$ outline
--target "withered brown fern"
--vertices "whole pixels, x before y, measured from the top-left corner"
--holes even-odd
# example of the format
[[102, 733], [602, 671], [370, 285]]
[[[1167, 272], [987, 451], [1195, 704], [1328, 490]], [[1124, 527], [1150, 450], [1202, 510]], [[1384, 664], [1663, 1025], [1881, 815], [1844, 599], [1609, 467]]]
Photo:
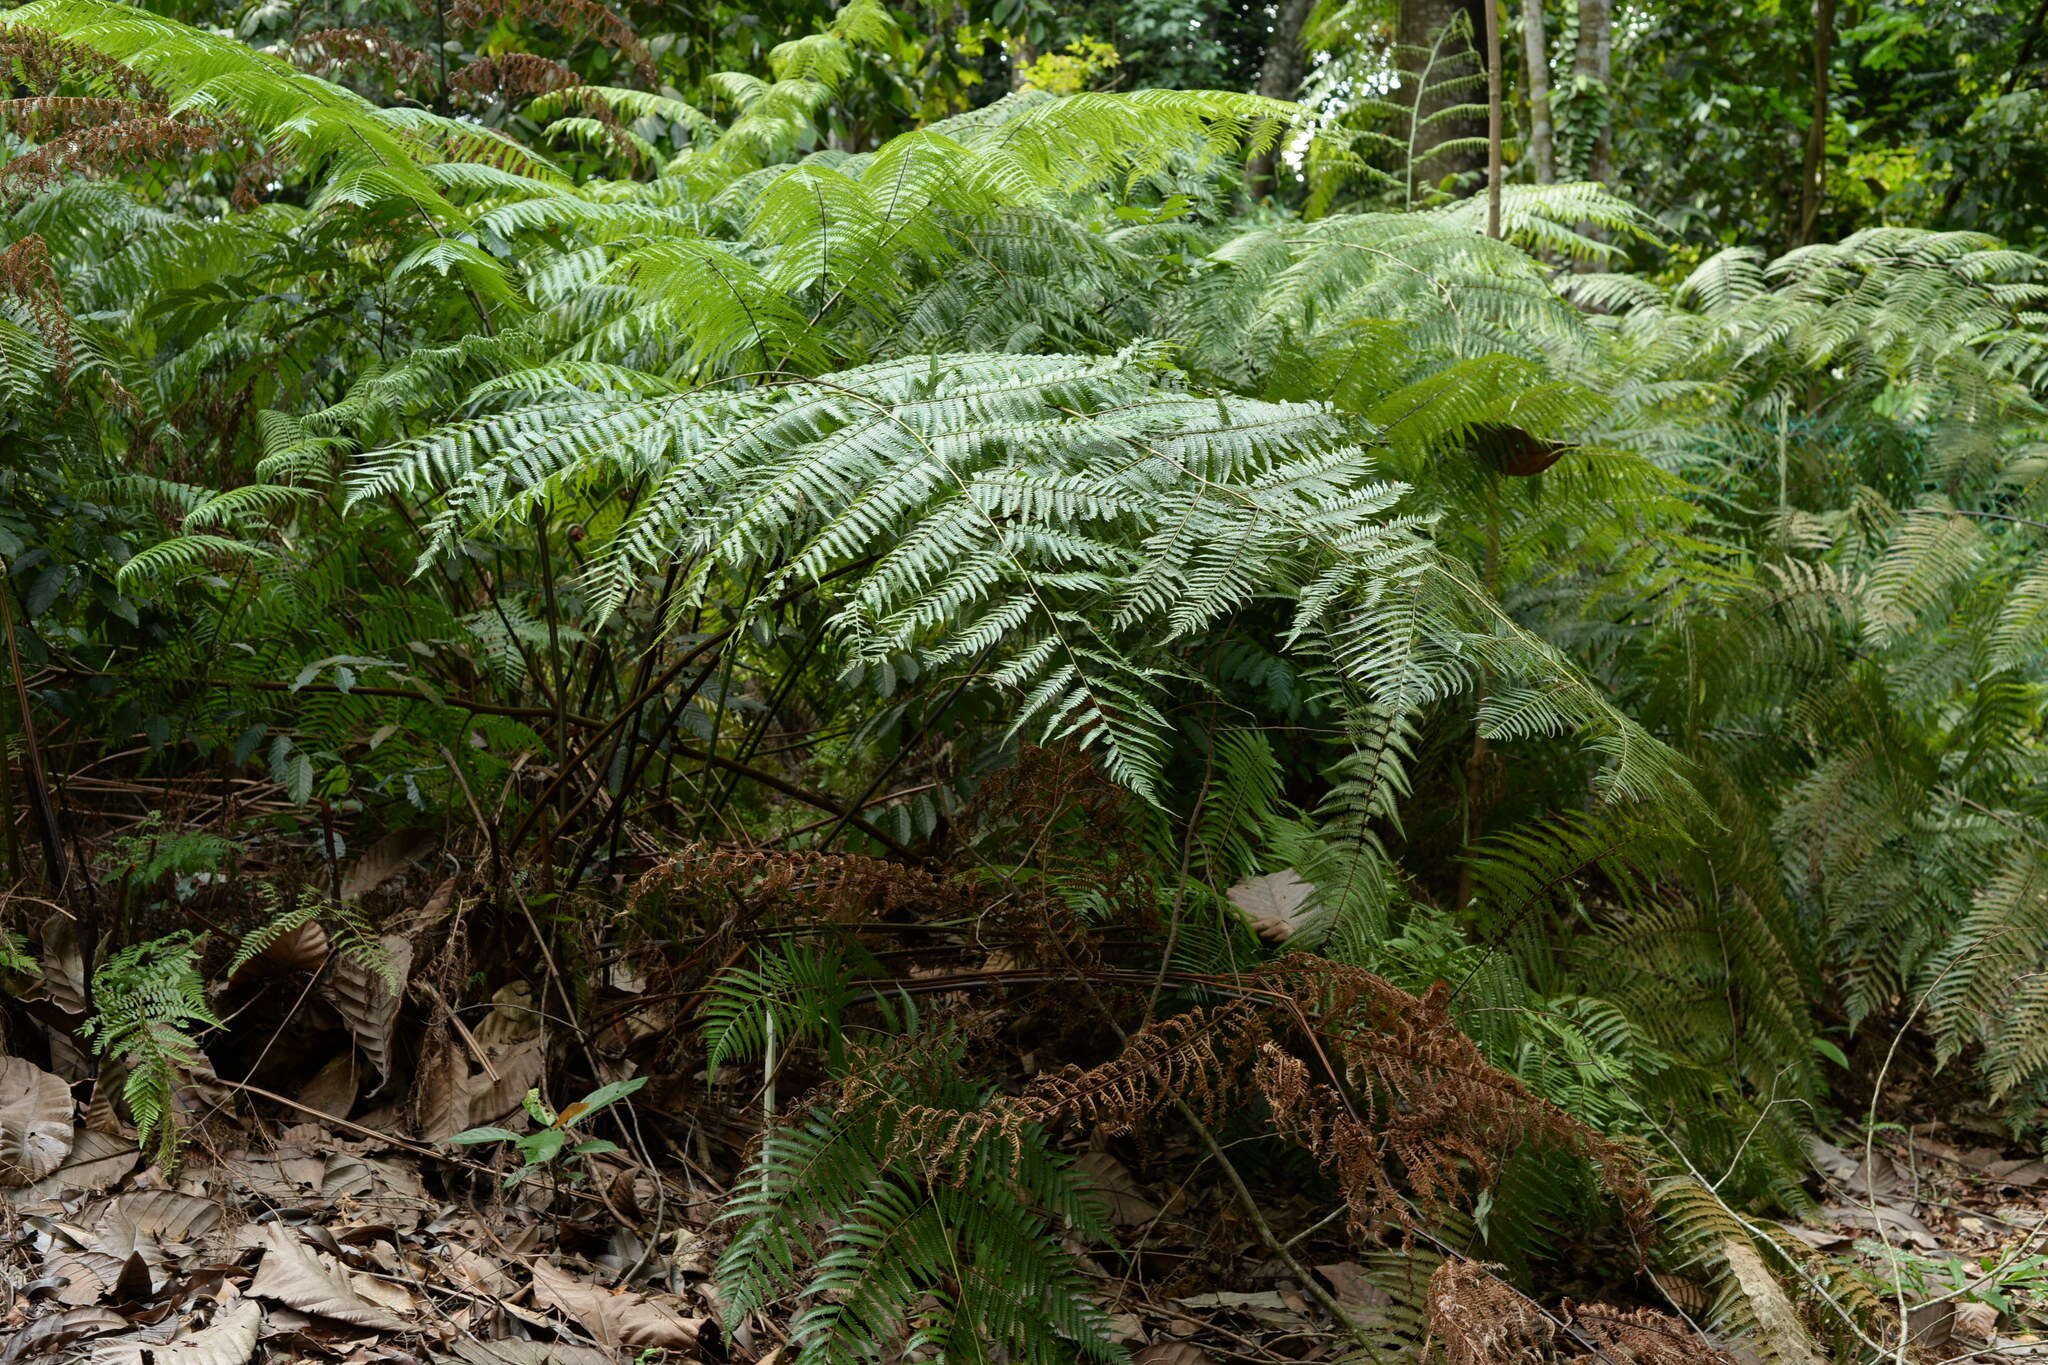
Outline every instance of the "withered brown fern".
[[1734, 1365], [1734, 1357], [1708, 1343], [1688, 1323], [1659, 1311], [1563, 1301], [1555, 1311], [1547, 1310], [1508, 1283], [1503, 1268], [1453, 1256], [1432, 1274], [1425, 1304], [1425, 1321], [1430, 1340], [1441, 1348], [1443, 1365]]

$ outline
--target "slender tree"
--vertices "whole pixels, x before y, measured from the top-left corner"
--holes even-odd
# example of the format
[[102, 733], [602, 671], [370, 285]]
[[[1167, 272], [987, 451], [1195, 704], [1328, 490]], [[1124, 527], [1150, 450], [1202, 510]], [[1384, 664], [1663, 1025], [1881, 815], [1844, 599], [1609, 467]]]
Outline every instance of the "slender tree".
[[1594, 85], [1602, 92], [1597, 107], [1598, 129], [1592, 141], [1585, 171], [1587, 178], [1604, 184], [1612, 179], [1612, 122], [1607, 95], [1611, 88], [1612, 30], [1612, 0], [1578, 0], [1579, 23], [1574, 65], [1574, 79], [1579, 85]]
[[1489, 236], [1498, 239], [1501, 234], [1501, 194], [1503, 170], [1503, 145], [1502, 45], [1500, 27], [1499, 0], [1484, 0], [1484, 29], [1487, 87], [1487, 230]]
[[[1306, 55], [1301, 39], [1302, 31], [1313, 6], [1313, 0], [1282, 0], [1275, 15], [1256, 89], [1260, 95], [1278, 99], [1292, 99], [1298, 94], [1304, 72]], [[1277, 141], [1253, 157], [1247, 167], [1246, 188], [1254, 199], [1270, 195], [1276, 187], [1276, 170], [1281, 148]]]
[[1807, 133], [1801, 179], [1801, 208], [1793, 245], [1803, 245], [1814, 241], [1819, 211], [1824, 196], [1826, 175], [1825, 150], [1830, 92], [1830, 68], [1835, 25], [1835, 0], [1814, 0], [1813, 99], [1811, 122]]
[[1524, 0], [1522, 7], [1522, 24], [1530, 104], [1529, 154], [1535, 180], [1539, 183], [1553, 183], [1556, 175], [1547, 34], [1542, 0]]

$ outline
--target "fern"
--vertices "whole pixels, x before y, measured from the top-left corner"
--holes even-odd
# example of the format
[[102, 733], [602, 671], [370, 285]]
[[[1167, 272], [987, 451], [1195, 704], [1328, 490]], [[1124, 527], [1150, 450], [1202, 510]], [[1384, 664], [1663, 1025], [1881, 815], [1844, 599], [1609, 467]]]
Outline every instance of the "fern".
[[288, 899], [266, 883], [257, 893], [265, 909], [263, 920], [241, 936], [224, 974], [232, 981], [246, 966], [287, 937], [308, 926], [319, 924], [327, 933], [335, 951], [382, 976], [394, 993], [402, 986], [388, 951], [378, 942], [376, 930], [354, 903], [327, 898], [307, 887]]
[[93, 976], [94, 1013], [80, 1027], [100, 1057], [115, 1059], [126, 1071], [122, 1094], [137, 1130], [138, 1143], [166, 1168], [176, 1164], [183, 1140], [179, 1093], [192, 1073], [206, 1064], [193, 1027], [223, 1027], [211, 1011], [199, 965], [200, 941], [190, 933], [180, 933], [122, 948], [98, 967]]
[[[769, 1130], [724, 1213], [737, 1230], [717, 1269], [730, 1322], [795, 1293], [800, 1305], [790, 1327], [800, 1361], [831, 1365], [876, 1361], [899, 1352], [977, 1360], [1002, 1355], [1035, 1363], [1071, 1359], [1075, 1353], [1110, 1362], [1123, 1358], [1088, 1281], [1060, 1240], [1069, 1235], [1102, 1242], [1109, 1236], [1101, 1212], [1062, 1159], [1051, 1155], [1037, 1131], [983, 1137], [949, 1180], [927, 1174], [899, 1150], [892, 1109], [820, 1110]], [[914, 1066], [893, 1067], [886, 1091], [901, 1102], [972, 1110], [987, 1093], [957, 1075], [957, 1044], [935, 1037]]]

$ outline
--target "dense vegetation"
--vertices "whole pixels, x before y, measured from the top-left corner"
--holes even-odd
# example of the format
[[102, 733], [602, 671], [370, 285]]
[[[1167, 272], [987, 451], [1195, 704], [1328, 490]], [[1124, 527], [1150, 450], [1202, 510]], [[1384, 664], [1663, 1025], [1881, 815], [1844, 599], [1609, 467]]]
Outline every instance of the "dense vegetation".
[[[1346, 3], [775, 7], [605, 7], [597, 1], [201, 5], [38, 0], [1, 13], [0, 548], [7, 574], [5, 1035], [173, 1168], [198, 1132], [352, 1049], [363, 1077], [353, 1113], [437, 1141], [598, 1094], [640, 1158], [744, 1169], [717, 1229], [726, 1323], [785, 1322], [798, 1360], [1121, 1358], [1099, 1278], [1148, 1278], [1070, 1157], [1086, 1146], [1173, 1182], [1212, 1181], [1273, 1262], [1347, 1241], [1377, 1288], [1362, 1314], [1298, 1273], [1338, 1345], [1367, 1359], [1856, 1360], [1904, 1349], [1895, 1304], [1776, 1226], [1811, 1209], [1807, 1138], [1899, 1122], [1903, 1071], [2028, 1142], [2048, 1123], [2048, 301], [2038, 6], [1873, 3], [1848, 13], [1662, 0], [1637, 8]], [[462, 1020], [523, 998], [548, 1041], [490, 1054]], [[1254, 1191], [1299, 1186], [1342, 1219], [1293, 1227]]]

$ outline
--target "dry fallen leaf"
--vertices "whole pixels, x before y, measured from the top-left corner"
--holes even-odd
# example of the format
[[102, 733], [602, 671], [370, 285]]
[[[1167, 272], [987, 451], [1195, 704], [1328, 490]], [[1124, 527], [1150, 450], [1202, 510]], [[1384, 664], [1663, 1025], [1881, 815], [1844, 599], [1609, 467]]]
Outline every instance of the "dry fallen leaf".
[[1999, 1312], [1992, 1304], [1981, 1302], [1964, 1302], [1957, 1306], [1953, 1327], [1953, 1336], [1973, 1341], [1988, 1343], [1995, 1339]]
[[151, 1190], [115, 1195], [98, 1205], [88, 1234], [92, 1249], [123, 1262], [139, 1251], [146, 1259], [158, 1264], [181, 1255], [189, 1244], [197, 1242], [219, 1225], [223, 1210], [214, 1200], [169, 1190]]
[[91, 1355], [89, 1365], [245, 1365], [255, 1351], [263, 1319], [261, 1307], [254, 1301], [243, 1297], [224, 1307], [207, 1327], [183, 1332], [167, 1341], [141, 1336], [123, 1338], [97, 1343]]
[[1085, 1178], [1101, 1197], [1116, 1225], [1122, 1227], [1142, 1226], [1159, 1217], [1160, 1208], [1147, 1199], [1127, 1168], [1109, 1152], [1092, 1150], [1083, 1153], [1074, 1160], [1074, 1170]]
[[1227, 897], [1244, 915], [1249, 925], [1263, 939], [1276, 942], [1287, 940], [1300, 928], [1305, 908], [1314, 888], [1291, 869], [1245, 879], [1228, 888]]
[[602, 1345], [694, 1349], [712, 1320], [706, 1318], [687, 1318], [662, 1303], [633, 1291], [612, 1291], [578, 1279], [543, 1260], [531, 1265], [535, 1300], [577, 1321], [595, 1339]]
[[0, 1187], [17, 1188], [33, 1184], [57, 1169], [69, 1154], [73, 1141], [74, 1098], [65, 1081], [20, 1057], [0, 1056]]
[[393, 1042], [392, 1030], [412, 965], [413, 946], [409, 940], [399, 935], [386, 935], [378, 940], [382, 960], [373, 962], [358, 954], [341, 954], [322, 985], [322, 994], [341, 1016], [381, 1082], [389, 1076]]
[[1133, 1356], [1133, 1365], [1214, 1365], [1210, 1357], [1198, 1347], [1186, 1342], [1161, 1342], [1144, 1348]]
[[269, 1299], [293, 1309], [346, 1324], [381, 1331], [406, 1331], [412, 1323], [358, 1293], [348, 1272], [309, 1247], [291, 1230], [272, 1222], [254, 1229], [244, 1240], [262, 1249], [262, 1260], [246, 1292], [251, 1297]]

